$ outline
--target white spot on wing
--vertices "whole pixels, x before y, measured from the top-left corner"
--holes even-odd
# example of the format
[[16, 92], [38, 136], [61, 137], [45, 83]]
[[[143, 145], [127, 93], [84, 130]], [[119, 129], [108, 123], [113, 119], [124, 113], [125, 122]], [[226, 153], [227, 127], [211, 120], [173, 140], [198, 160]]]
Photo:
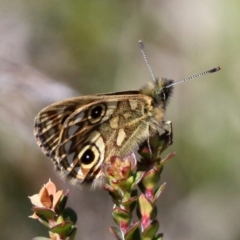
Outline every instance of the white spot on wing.
[[81, 112], [75, 116], [74, 119], [75, 119], [73, 123], [73, 124], [77, 124], [78, 123], [82, 120], [84, 116], [84, 112]]
[[135, 110], [137, 108], [138, 104], [139, 103], [135, 100], [129, 100], [129, 102], [131, 110]]
[[79, 128], [79, 126], [75, 125], [71, 126], [68, 130], [68, 135], [69, 137], [74, 135], [77, 131]]
[[110, 127], [114, 129], [118, 128], [119, 116], [117, 116], [109, 120]]
[[116, 142], [117, 146], [121, 146], [123, 141], [124, 141], [124, 140], [126, 136], [126, 134], [124, 130], [122, 129], [120, 129], [118, 133]]
[[64, 146], [64, 148], [65, 152], [69, 152], [70, 148], [71, 148], [72, 142], [70, 139], [68, 142], [67, 140], [67, 142]]

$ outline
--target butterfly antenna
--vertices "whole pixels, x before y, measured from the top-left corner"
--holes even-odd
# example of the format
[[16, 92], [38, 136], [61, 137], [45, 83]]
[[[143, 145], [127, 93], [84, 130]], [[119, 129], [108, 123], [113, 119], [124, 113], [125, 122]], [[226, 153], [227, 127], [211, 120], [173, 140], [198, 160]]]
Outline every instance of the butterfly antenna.
[[139, 47], [141, 51], [145, 62], [150, 72], [151, 76], [154, 81], [155, 82], [156, 82], [156, 78], [153, 73], [152, 69], [146, 56], [144, 49], [144, 45], [142, 41], [140, 39], [139, 42]]
[[195, 78], [197, 78], [204, 75], [213, 73], [218, 71], [222, 69], [221, 68], [219, 65], [218, 67], [216, 67], [207, 71], [203, 72], [199, 74], [197, 74], [193, 76], [186, 78], [177, 82], [171, 84], [165, 87], [166, 88], [168, 88], [174, 85], [187, 81], [191, 80]]

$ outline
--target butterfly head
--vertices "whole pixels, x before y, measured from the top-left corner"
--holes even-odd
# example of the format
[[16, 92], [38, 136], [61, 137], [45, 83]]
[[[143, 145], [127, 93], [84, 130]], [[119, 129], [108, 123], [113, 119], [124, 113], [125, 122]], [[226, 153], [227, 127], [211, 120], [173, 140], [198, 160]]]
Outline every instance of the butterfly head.
[[171, 80], [164, 78], [159, 78], [161, 79], [157, 79], [146, 84], [140, 91], [141, 93], [150, 96], [153, 100], [155, 108], [156, 107], [160, 107], [164, 109], [165, 109], [168, 102], [173, 92], [173, 88], [172, 84], [175, 82], [172, 80]]

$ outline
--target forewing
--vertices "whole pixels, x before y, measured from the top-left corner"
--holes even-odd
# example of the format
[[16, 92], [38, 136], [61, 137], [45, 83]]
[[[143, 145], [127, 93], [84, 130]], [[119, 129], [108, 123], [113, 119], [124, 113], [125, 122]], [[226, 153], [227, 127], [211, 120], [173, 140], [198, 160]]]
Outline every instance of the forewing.
[[83, 106], [89, 102], [89, 99], [80, 97], [78, 98], [73, 98], [68, 100], [55, 103], [47, 107], [40, 111], [36, 117], [35, 116], [34, 134], [37, 140], [37, 143], [43, 152], [54, 161], [54, 157], [56, 154], [56, 150], [59, 145], [59, 137], [64, 123], [71, 114], [75, 111]]
[[101, 176], [101, 164], [108, 161], [111, 156], [115, 155], [124, 156], [134, 150], [138, 144], [149, 137], [149, 124], [153, 107], [152, 99], [136, 91], [131, 93], [117, 94], [98, 95], [87, 97], [82, 97], [49, 106], [40, 112], [35, 120], [35, 135], [39, 145], [42, 149], [55, 163], [59, 169], [63, 172], [64, 176], [72, 179], [72, 182], [79, 183], [86, 181], [91, 181]]

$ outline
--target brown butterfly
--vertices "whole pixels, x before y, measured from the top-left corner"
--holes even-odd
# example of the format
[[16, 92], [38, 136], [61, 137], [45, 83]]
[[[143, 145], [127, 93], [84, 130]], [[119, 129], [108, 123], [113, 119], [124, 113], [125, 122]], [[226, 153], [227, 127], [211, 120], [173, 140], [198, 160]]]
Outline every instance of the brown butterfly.
[[[173, 91], [173, 80], [169, 80], [164, 78], [156, 79], [153, 75], [143, 50], [143, 46], [140, 42], [140, 46], [147, 64], [154, 79], [139, 90], [110, 93], [76, 97], [55, 103], [41, 110], [35, 119], [35, 129], [34, 133], [37, 140], [37, 143], [44, 153], [53, 161], [57, 168], [65, 178], [69, 178], [72, 183], [76, 184], [94, 181], [93, 185], [98, 185], [103, 175], [101, 165], [108, 162], [112, 156], [118, 156], [123, 157], [129, 154], [143, 142], [147, 140], [162, 129], [166, 123], [164, 120], [164, 115], [167, 103]], [[217, 71], [221, 68], [218, 67], [195, 76], [194, 77], [208, 73]], [[192, 77], [179, 82], [193, 78]]]

